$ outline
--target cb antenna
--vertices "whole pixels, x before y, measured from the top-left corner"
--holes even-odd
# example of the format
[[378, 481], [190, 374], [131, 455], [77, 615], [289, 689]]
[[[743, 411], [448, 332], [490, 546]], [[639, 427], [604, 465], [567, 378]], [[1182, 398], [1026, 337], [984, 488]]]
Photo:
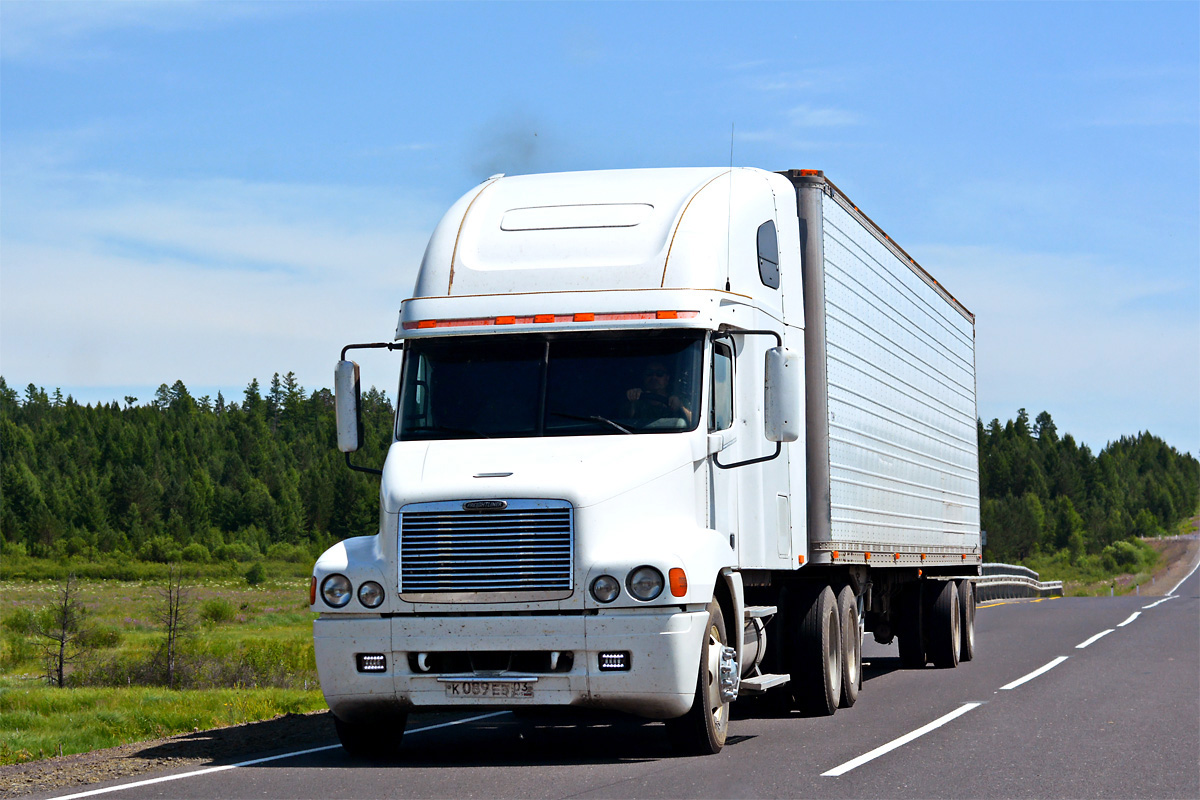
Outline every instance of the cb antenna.
[[731, 267], [731, 237], [732, 193], [734, 154], [735, 128], [735, 122], [731, 122], [731, 135], [728, 198], [727, 215], [727, 265], [726, 270], [727, 274], [727, 278], [725, 286], [725, 291], [730, 291], [731, 287], [729, 274]]

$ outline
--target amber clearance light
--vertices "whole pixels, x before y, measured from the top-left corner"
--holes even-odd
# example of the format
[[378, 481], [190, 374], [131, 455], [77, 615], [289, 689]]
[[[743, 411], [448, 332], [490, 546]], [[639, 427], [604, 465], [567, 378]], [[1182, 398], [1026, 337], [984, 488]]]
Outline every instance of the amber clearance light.
[[649, 319], [664, 320], [690, 319], [699, 316], [699, 311], [659, 310], [652, 311], [604, 313], [580, 312], [565, 314], [539, 314], [523, 316], [507, 315], [488, 317], [409, 321], [403, 323], [403, 330], [462, 327], [583, 322], [611, 322]]

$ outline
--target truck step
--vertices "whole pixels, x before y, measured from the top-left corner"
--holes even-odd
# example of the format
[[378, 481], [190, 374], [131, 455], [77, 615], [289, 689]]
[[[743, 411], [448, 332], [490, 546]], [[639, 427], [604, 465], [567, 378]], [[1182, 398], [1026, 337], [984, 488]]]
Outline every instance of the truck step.
[[741, 679], [739, 690], [741, 694], [750, 695], [762, 694], [771, 688], [786, 684], [791, 676], [784, 674], [760, 674]]
[[746, 606], [744, 609], [744, 619], [747, 621], [751, 619], [767, 617], [775, 615], [778, 610], [776, 606]]

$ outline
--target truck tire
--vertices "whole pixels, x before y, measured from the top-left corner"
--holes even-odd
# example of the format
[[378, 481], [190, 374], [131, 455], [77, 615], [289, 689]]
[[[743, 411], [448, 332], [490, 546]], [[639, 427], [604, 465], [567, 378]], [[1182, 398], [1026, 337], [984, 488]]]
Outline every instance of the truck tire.
[[722, 649], [729, 644], [722, 612], [714, 599], [708, 606], [708, 624], [701, 650], [696, 691], [692, 706], [684, 716], [666, 721], [667, 733], [675, 749], [681, 753], [691, 755], [709, 755], [718, 753], [725, 743], [728, 731], [730, 703], [722, 700], [720, 686], [720, 656]]
[[858, 605], [853, 589], [848, 585], [843, 587], [837, 595], [838, 617], [840, 621], [840, 636], [842, 648], [842, 670], [841, 693], [839, 707], [844, 708], [852, 707], [856, 701], [861, 688], [862, 674], [861, 648], [862, 634], [859, 624]]
[[899, 656], [903, 667], [907, 669], [922, 669], [926, 663], [926, 652], [922, 630], [922, 617], [921, 586], [920, 582], [914, 582], [903, 586], [897, 599], [897, 606], [893, 614], [893, 627], [899, 640], [898, 644]]
[[959, 594], [956, 581], [940, 581], [940, 586], [932, 601], [929, 628], [929, 655], [935, 667], [947, 669], [958, 667], [961, 644], [961, 620], [958, 600]]
[[960, 615], [961, 643], [959, 659], [961, 663], [973, 660], [975, 647], [975, 598], [974, 585], [972, 581], [965, 579], [958, 582], [958, 594]]
[[394, 716], [369, 722], [346, 722], [335, 716], [333, 717], [338, 738], [345, 752], [354, 758], [373, 759], [381, 759], [394, 755], [399, 748], [407, 720], [407, 713], [401, 713]]
[[827, 716], [835, 713], [841, 697], [843, 656], [837, 601], [830, 587], [824, 586], [799, 601], [803, 604], [799, 609], [802, 614], [796, 636], [792, 662], [791, 682], [794, 702], [803, 713], [816, 716]]

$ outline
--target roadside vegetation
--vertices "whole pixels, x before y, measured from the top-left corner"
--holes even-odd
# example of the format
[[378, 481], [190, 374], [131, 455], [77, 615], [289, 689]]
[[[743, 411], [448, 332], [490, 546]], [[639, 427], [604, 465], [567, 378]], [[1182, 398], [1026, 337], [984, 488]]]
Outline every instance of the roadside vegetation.
[[[87, 406], [30, 384], [21, 395], [0, 379], [0, 765], [325, 707], [317, 684], [307, 600], [311, 563], [333, 541], [374, 531], [378, 506], [376, 479], [347, 470], [335, 445], [333, 399], [329, 390], [305, 391], [290, 374], [273, 377], [265, 394], [253, 380], [239, 402], [191, 395], [181, 382], [161, 386], [149, 402]], [[1015, 420], [978, 425], [983, 527], [989, 532], [984, 560], [1022, 563], [1080, 593], [1128, 592], [1152, 573], [1160, 556], [1141, 539], [1175, 531], [1200, 506], [1200, 463], [1147, 433], [1113, 442], [1096, 455], [1057, 430], [1048, 412], [1031, 423], [1022, 409]], [[393, 408], [385, 393], [372, 389], [363, 396], [367, 447], [356, 460], [378, 465], [389, 441]]]
[[1039, 572], [1043, 580], [1062, 580], [1067, 594], [1128, 593], [1147, 583], [1159, 562], [1159, 554], [1143, 540], [1178, 533], [1200, 507], [1200, 462], [1189, 454], [1179, 452], [1154, 435], [1143, 433], [1109, 443], [1097, 456], [1067, 433], [1060, 437], [1049, 413], [1042, 411], [1031, 424], [1023, 408], [1014, 420], [978, 425], [981, 490], [981, 522], [988, 535], [984, 560], [1023, 564]]

